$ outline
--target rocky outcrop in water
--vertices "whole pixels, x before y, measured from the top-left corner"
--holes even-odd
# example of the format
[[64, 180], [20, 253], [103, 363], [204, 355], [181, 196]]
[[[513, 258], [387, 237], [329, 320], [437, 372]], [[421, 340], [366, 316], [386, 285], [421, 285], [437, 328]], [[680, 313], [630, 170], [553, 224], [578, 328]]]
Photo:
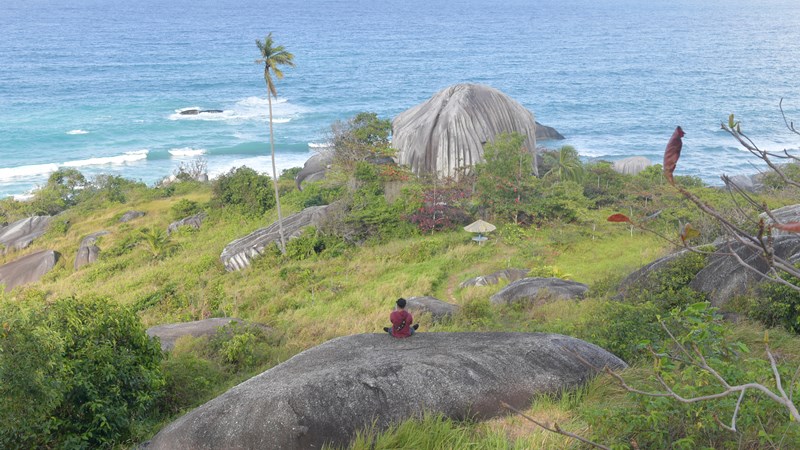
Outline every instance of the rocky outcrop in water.
[[26, 248], [37, 238], [44, 234], [47, 230], [52, 219], [52, 216], [33, 216], [28, 218], [22, 219], [0, 228], [0, 254], [4, 254], [8, 251], [13, 250], [20, 250]]
[[43, 250], [28, 255], [11, 262], [4, 265], [0, 266], [0, 285], [5, 285], [5, 291], [7, 292], [18, 286], [37, 281], [54, 267], [58, 260], [60, 254], [51, 250]]
[[[220, 258], [227, 271], [241, 270], [249, 266], [252, 259], [262, 254], [267, 246], [280, 242], [279, 228], [277, 221], [269, 226], [255, 231], [246, 236], [232, 242], [225, 247]], [[301, 235], [305, 227], [312, 226], [319, 226], [325, 218], [329, 205], [309, 207], [298, 213], [287, 217], [283, 219], [284, 236], [287, 241]]]
[[583, 385], [595, 372], [579, 361], [575, 353], [598, 367], [623, 368], [625, 363], [605, 350], [583, 341], [562, 335], [531, 333], [419, 333], [408, 339], [394, 339], [385, 334], [364, 334], [338, 338], [301, 353], [287, 361], [239, 385], [187, 414], [160, 431], [147, 446], [148, 450], [173, 449], [315, 449], [325, 445], [346, 446], [357, 431], [373, 425], [379, 430], [424, 412], [441, 414], [456, 419], [487, 419], [505, 413], [501, 400], [524, 410], [535, 395], [556, 393]]
[[613, 170], [619, 173], [629, 175], [636, 175], [653, 164], [647, 157], [635, 156], [615, 161], [612, 166]]
[[547, 278], [533, 277], [531, 278], [523, 278], [508, 285], [490, 298], [490, 302], [494, 304], [507, 304], [519, 302], [534, 302], [543, 299], [569, 299], [582, 298], [588, 290], [588, 286], [582, 283], [556, 278]]
[[[517, 102], [501, 92], [488, 86], [473, 84], [457, 84], [440, 91], [428, 100], [398, 115], [392, 122], [392, 146], [398, 150], [397, 158], [400, 165], [408, 165], [415, 174], [435, 174], [441, 177], [455, 177], [461, 169], [471, 167], [483, 160], [484, 143], [493, 141], [498, 134], [516, 132], [526, 137], [524, 146], [535, 158], [538, 133], [537, 126], [532, 113]], [[537, 172], [535, 163], [531, 171]], [[554, 135], [551, 130], [547, 135]]]
[[167, 232], [169, 236], [174, 232], [178, 231], [179, 228], [184, 227], [188, 227], [192, 228], [196, 230], [200, 228], [203, 221], [207, 218], [207, 213], [203, 212], [196, 213], [198, 214], [187, 217], [175, 222], [171, 223], [168, 227]]
[[470, 287], [477, 287], [498, 284], [502, 280], [507, 280], [511, 282], [519, 280], [525, 277], [530, 270], [528, 269], [512, 269], [514, 268], [498, 271], [488, 275], [475, 277], [460, 283], [459, 287], [463, 288]]
[[96, 244], [98, 238], [109, 233], [108, 231], [100, 231], [91, 234], [82, 239], [78, 249], [74, 263], [74, 269], [76, 270], [85, 265], [93, 263], [99, 259], [100, 249]]
[[416, 322], [416, 315], [427, 313], [431, 314], [431, 319], [435, 322], [440, 321], [457, 313], [460, 308], [458, 305], [451, 304], [430, 296], [421, 296], [419, 297], [411, 297], [407, 299], [407, 308], [415, 317]]

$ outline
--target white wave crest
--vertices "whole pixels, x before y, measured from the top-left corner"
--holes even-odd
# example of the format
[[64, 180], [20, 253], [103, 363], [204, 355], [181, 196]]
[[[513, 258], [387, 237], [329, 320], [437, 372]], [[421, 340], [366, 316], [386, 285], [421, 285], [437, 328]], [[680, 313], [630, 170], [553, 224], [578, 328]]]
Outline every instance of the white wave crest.
[[195, 149], [188, 147], [181, 148], [177, 148], [169, 150], [169, 154], [175, 157], [190, 157], [199, 156], [203, 155], [207, 153], [207, 149]]
[[320, 143], [308, 142], [308, 147], [313, 149], [320, 148], [328, 148], [332, 147], [331, 143], [329, 142]]
[[141, 150], [126, 152], [124, 154], [115, 156], [92, 158], [83, 160], [69, 161], [62, 164], [65, 167], [82, 167], [100, 165], [118, 165], [143, 160], [147, 158], [149, 150]]
[[63, 167], [77, 168], [82, 167], [102, 165], [121, 165], [146, 159], [150, 150], [140, 150], [127, 152], [121, 155], [106, 157], [100, 157], [81, 160], [69, 161], [62, 163], [54, 163], [38, 164], [7, 168], [0, 168], [0, 182], [8, 182], [14, 180], [28, 178], [42, 178]]
[[29, 178], [39, 176], [44, 176], [57, 170], [60, 165], [53, 163], [43, 164], [31, 165], [8, 168], [0, 168], [0, 182], [4, 182], [22, 178]]
[[[269, 113], [269, 104], [267, 98], [253, 96], [240, 100], [233, 105], [224, 109], [219, 110], [196, 107], [190, 107], [178, 109], [167, 118], [171, 120], [230, 121], [266, 121]], [[273, 123], [288, 123], [297, 115], [303, 112], [303, 108], [290, 103], [284, 98], [273, 99]]]
[[90, 132], [80, 129], [76, 129], [65, 132], [68, 135], [84, 135], [89, 133]]

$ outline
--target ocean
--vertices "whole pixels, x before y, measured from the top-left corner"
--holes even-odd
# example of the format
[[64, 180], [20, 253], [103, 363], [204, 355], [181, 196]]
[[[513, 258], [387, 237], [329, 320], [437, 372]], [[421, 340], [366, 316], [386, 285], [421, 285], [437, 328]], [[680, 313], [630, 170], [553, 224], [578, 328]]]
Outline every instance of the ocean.
[[[279, 170], [299, 166], [325, 141], [331, 124], [367, 110], [389, 119], [455, 82], [485, 83], [506, 93], [535, 113], [537, 120], [562, 132], [567, 141], [540, 143], [549, 146], [573, 145], [584, 158], [618, 159], [643, 155], [659, 163], [665, 144], [677, 124], [685, 130], [683, 155], [675, 174], [699, 176], [709, 183], [719, 183], [719, 174], [753, 173], [763, 168], [719, 128], [732, 112], [757, 144], [771, 150], [798, 149], [800, 137], [787, 131], [777, 105], [781, 97], [788, 117], [800, 123], [800, 3], [795, 0], [677, 0], [668, 2], [640, 0], [348, 0], [215, 0], [72, 0], [3, 0], [0, 20], [0, 196], [23, 196], [44, 183], [49, 173], [60, 167], [75, 167], [87, 175], [114, 174], [153, 184], [199, 156], [206, 159], [212, 177], [243, 164], [265, 172], [269, 167], [266, 87], [255, 41], [272, 31], [275, 41], [295, 54], [296, 69], [288, 68], [277, 86], [279, 97], [274, 107], [276, 154]], [[218, 114], [180, 115], [187, 108], [223, 110]]]

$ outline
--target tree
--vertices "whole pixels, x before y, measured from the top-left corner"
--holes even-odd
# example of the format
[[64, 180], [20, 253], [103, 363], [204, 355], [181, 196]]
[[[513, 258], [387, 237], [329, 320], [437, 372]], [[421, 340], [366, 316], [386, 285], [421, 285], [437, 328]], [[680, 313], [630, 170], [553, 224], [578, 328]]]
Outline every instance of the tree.
[[567, 181], [573, 181], [577, 183], [582, 183], [584, 176], [584, 168], [577, 151], [573, 146], [562, 146], [558, 153], [557, 157], [549, 153], [545, 154], [545, 158], [549, 160], [549, 164], [552, 168], [545, 174], [543, 178], [556, 178], [558, 182]]
[[391, 122], [387, 119], [380, 119], [375, 112], [362, 112], [344, 122], [336, 121], [331, 126], [330, 148], [323, 150], [331, 153], [330, 158], [334, 164], [348, 173], [353, 173], [358, 162], [369, 161], [374, 161], [382, 157], [391, 156], [393, 151], [390, 146]]
[[283, 45], [274, 45], [271, 31], [265, 38], [263, 43], [257, 39], [256, 44], [261, 54], [261, 58], [255, 62], [259, 64], [264, 64], [264, 77], [268, 92], [269, 115], [270, 143], [272, 170], [272, 177], [273, 181], [278, 219], [281, 252], [285, 254], [286, 250], [285, 240], [282, 221], [282, 215], [278, 185], [278, 180], [275, 161], [273, 122], [272, 97], [277, 98], [277, 92], [270, 72], [274, 72], [276, 79], [283, 79], [283, 73], [280, 67], [286, 65], [291, 67], [295, 66], [293, 61], [294, 55], [286, 50]]
[[504, 133], [497, 136], [494, 142], [486, 144], [484, 152], [485, 162], [476, 165], [477, 179], [477, 192], [482, 201], [492, 212], [513, 220], [515, 224], [519, 224], [520, 214], [524, 212], [535, 182], [535, 178], [532, 172], [532, 156], [523, 146], [525, 137], [517, 133], [508, 134]]

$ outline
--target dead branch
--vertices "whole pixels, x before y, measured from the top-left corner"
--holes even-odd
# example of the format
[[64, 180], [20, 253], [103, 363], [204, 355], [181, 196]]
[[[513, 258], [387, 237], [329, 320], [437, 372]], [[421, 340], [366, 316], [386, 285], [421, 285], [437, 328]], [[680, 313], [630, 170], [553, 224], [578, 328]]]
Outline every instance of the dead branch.
[[518, 414], [527, 420], [544, 429], [547, 431], [565, 436], [571, 438], [600, 449], [606, 450], [610, 450], [610, 448], [573, 433], [568, 432], [562, 429], [557, 423], [553, 423], [552, 426], [548, 426], [546, 423], [540, 422], [501, 400], [501, 405], [505, 408]]

